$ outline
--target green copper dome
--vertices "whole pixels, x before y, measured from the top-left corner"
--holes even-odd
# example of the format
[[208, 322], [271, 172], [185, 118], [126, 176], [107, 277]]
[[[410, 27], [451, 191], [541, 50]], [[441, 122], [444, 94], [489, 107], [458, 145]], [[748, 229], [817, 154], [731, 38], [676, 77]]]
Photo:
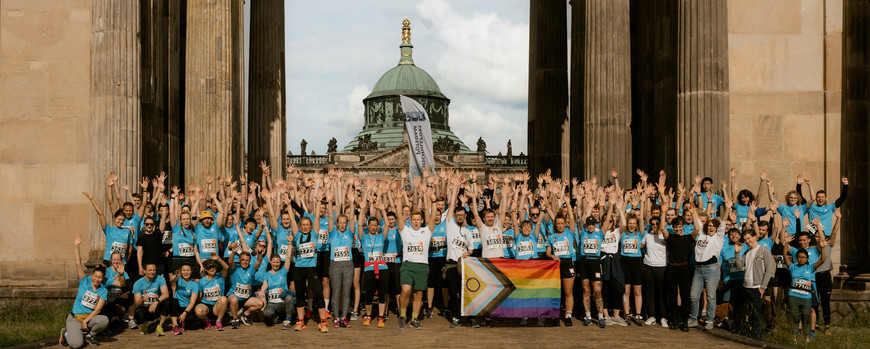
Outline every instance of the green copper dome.
[[441, 92], [439, 86], [431, 76], [425, 71], [414, 64], [412, 56], [413, 45], [409, 43], [403, 43], [400, 47], [401, 55], [400, 60], [397, 66], [389, 70], [377, 81], [371, 93], [367, 98], [377, 97], [387, 95], [418, 95], [442, 97], [446, 98]]

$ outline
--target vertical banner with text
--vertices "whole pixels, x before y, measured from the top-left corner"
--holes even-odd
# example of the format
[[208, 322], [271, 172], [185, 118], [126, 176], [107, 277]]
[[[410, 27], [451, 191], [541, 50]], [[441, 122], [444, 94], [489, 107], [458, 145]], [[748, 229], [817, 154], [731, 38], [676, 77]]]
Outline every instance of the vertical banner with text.
[[434, 160], [432, 136], [429, 117], [422, 105], [416, 101], [403, 95], [400, 95], [401, 104], [404, 116], [405, 124], [409, 139], [409, 178], [413, 186], [413, 176], [419, 176], [425, 170], [430, 171], [434, 173]]

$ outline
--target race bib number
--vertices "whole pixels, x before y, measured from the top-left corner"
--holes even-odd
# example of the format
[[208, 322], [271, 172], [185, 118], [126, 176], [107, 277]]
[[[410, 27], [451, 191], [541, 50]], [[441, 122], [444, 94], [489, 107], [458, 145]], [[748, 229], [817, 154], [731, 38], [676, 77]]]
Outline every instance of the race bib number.
[[792, 287], [792, 290], [799, 294], [805, 295], [809, 295], [812, 291], [812, 283], [810, 280], [800, 279], [794, 279]]
[[778, 269], [787, 269], [787, 267], [785, 263], [785, 257], [781, 255], [774, 255], [773, 257], [775, 261], [776, 267]]
[[215, 286], [203, 289], [203, 297], [207, 300], [211, 302], [215, 302], [219, 299], [220, 295], [220, 291], [219, 286]]
[[553, 251], [554, 255], [559, 256], [566, 256], [570, 253], [569, 248], [569, 242], [567, 241], [557, 241], [553, 243]]
[[238, 283], [236, 283], [234, 289], [234, 294], [240, 299], [246, 299], [250, 297], [250, 295], [251, 285], [247, 285]]
[[444, 237], [432, 237], [430, 244], [430, 247], [434, 249], [438, 250], [444, 247], [445, 245], [446, 238]]
[[383, 260], [383, 256], [382, 252], [378, 251], [372, 251], [369, 255], [367, 261], [369, 262], [373, 262]]
[[179, 256], [184, 257], [193, 257], [195, 253], [194, 248], [192, 245], [185, 243], [179, 243], [178, 246], [179, 252]]
[[83, 296], [81, 301], [81, 305], [82, 305], [89, 309], [95, 309], [99, 300], [99, 295], [89, 290], [88, 289]]
[[705, 249], [708, 244], [710, 242], [706, 239], [702, 240], [698, 240], [697, 242], [697, 246], [703, 249], [704, 247]]
[[622, 246], [624, 254], [637, 254], [638, 252], [638, 240], [636, 239], [624, 239], [623, 242]]
[[405, 254], [410, 255], [408, 256], [413, 255], [422, 256], [424, 252], [424, 247], [422, 242], [408, 242], [406, 245]]
[[743, 268], [739, 267], [737, 263], [737, 258], [732, 258], [728, 260], [727, 259], [728, 266], [729, 264], [729, 269], [733, 272], [739, 271], [743, 271]]
[[738, 221], [739, 226], [742, 230], [742, 228], [745, 224], [748, 219], [749, 218], [739, 218]]
[[116, 252], [120, 253], [120, 254], [123, 259], [126, 255], [126, 249], [127, 245], [123, 243], [119, 242], [113, 242], [110, 249], [111, 249], [111, 253], [115, 253]]
[[501, 244], [502, 240], [500, 236], [497, 236], [493, 237], [487, 237], [486, 242], [488, 249], [500, 249], [502, 248]]
[[282, 303], [285, 301], [284, 300], [281, 296], [283, 292], [283, 288], [275, 288], [277, 289], [272, 289], [268, 291], [268, 302], [271, 303]]
[[300, 243], [299, 247], [299, 251], [298, 253], [301, 258], [310, 258], [314, 257], [316, 252], [315, 249], [315, 243], [313, 242], [309, 242], [305, 243]]
[[282, 260], [286, 260], [287, 256], [288, 248], [290, 246], [286, 245], [280, 245], [279, 247], [279, 251], [278, 253], [281, 259]]
[[545, 248], [544, 247], [543, 243], [543, 239], [538, 239], [536, 244], [536, 248], [541, 249]]
[[348, 261], [352, 258], [350, 256], [349, 248], [345, 246], [341, 246], [343, 247], [335, 247], [333, 250], [333, 260], [336, 261]]
[[324, 244], [328, 243], [328, 231], [323, 229], [318, 231], [318, 238], [317, 242], [320, 244]]
[[215, 239], [202, 239], [201, 242], [202, 252], [206, 254], [215, 253], [217, 253], [217, 240]]
[[384, 256], [384, 261], [387, 263], [395, 263], [397, 255], [397, 253], [386, 253]]
[[107, 301], [110, 302], [114, 302], [121, 294], [121, 289], [116, 287], [112, 287], [112, 288], [107, 290]]
[[603, 244], [616, 244], [617, 242], [617, 236], [614, 232], [613, 234], [609, 234], [605, 235], [603, 242]]
[[533, 245], [531, 241], [522, 241], [518, 243], [517, 248], [517, 252], [519, 256], [522, 256], [531, 255], [534, 253], [534, 249]]
[[590, 255], [595, 255], [599, 253], [599, 241], [595, 239], [584, 239], [583, 246], [584, 255], [585, 254]]
[[509, 248], [509, 249], [514, 247], [514, 240], [512, 236], [508, 235], [503, 235], [502, 240], [502, 244], [506, 247], [504, 248]]
[[165, 245], [171, 245], [172, 243], [172, 232], [171, 230], [167, 230], [163, 232], [162, 240], [162, 244]]
[[479, 230], [472, 230], [471, 232], [472, 242], [479, 243], [481, 240]]
[[144, 295], [144, 301], [143, 303], [147, 306], [149, 306], [154, 303], [157, 302], [158, 296], [156, 293], [148, 293]]
[[452, 242], [455, 248], [465, 251], [467, 250], [467, 242], [463, 239], [458, 238], [460, 237], [456, 237]]

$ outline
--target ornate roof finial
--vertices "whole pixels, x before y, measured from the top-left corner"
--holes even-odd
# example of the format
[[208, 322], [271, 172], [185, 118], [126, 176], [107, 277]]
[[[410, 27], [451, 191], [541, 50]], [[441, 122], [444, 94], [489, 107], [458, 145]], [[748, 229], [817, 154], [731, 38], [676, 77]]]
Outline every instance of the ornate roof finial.
[[410, 21], [406, 16], [405, 18], [402, 22], [403, 25], [402, 30], [402, 43], [405, 44], [410, 44], [411, 42]]

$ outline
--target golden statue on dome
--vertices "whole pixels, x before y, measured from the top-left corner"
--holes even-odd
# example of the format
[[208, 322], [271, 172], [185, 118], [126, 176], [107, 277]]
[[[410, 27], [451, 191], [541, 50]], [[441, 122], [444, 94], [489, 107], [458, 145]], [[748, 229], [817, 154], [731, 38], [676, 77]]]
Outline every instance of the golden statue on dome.
[[402, 43], [405, 44], [410, 44], [411, 42], [410, 21], [406, 16], [405, 18], [402, 22], [403, 25], [402, 30]]

